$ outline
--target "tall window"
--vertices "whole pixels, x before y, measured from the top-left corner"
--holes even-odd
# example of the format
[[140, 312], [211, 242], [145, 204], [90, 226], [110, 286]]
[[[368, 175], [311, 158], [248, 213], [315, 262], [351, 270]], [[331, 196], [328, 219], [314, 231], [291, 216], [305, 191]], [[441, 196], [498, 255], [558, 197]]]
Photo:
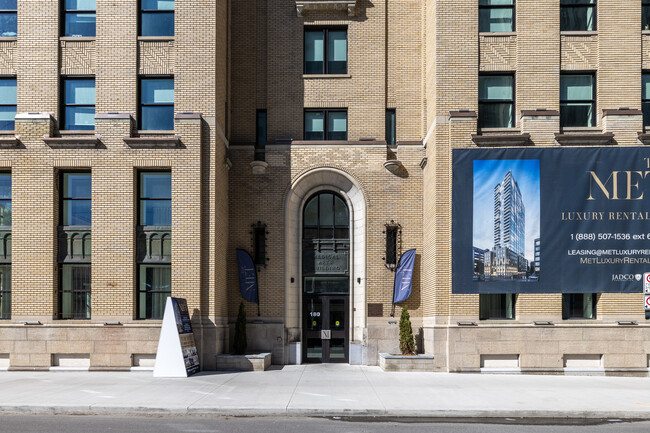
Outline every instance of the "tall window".
[[479, 128], [509, 128], [514, 126], [514, 75], [481, 75], [479, 78]]
[[17, 37], [17, 0], [0, 0], [0, 37]]
[[267, 111], [261, 109], [257, 110], [256, 117], [256, 132], [255, 155], [255, 160], [264, 160], [266, 156], [264, 156], [267, 139]]
[[347, 29], [325, 28], [313, 29], [306, 26], [304, 36], [304, 62], [304, 74], [347, 74]]
[[643, 126], [650, 126], [650, 73], [645, 72], [641, 79], [641, 107], [643, 110]]
[[140, 172], [139, 177], [139, 188], [138, 267], [138, 275], [137, 318], [142, 319], [162, 319], [167, 297], [171, 296], [171, 174], [168, 170], [157, 172]]
[[562, 294], [562, 311], [563, 319], [596, 319], [596, 312], [597, 294]]
[[65, 0], [64, 5], [64, 17], [63, 36], [74, 37], [96, 37], [96, 0]]
[[512, 294], [479, 294], [479, 316], [480, 320], [499, 319], [515, 319], [515, 303], [516, 295]]
[[642, 29], [646, 30], [650, 30], [650, 0], [642, 0]]
[[17, 110], [17, 88], [15, 76], [10, 78], [0, 78], [0, 130], [15, 130], [15, 117]]
[[139, 129], [144, 130], [174, 130], [174, 79], [171, 77], [147, 77], [140, 79], [140, 102]]
[[140, 0], [140, 36], [174, 36], [174, 11], [175, 7], [174, 0]]
[[93, 130], [95, 122], [95, 78], [82, 77], [80, 78], [63, 78], [63, 99], [62, 121], [63, 129], [68, 130]]
[[595, 125], [595, 96], [594, 75], [590, 74], [562, 74], [560, 78], [560, 113], [561, 127], [590, 127]]
[[514, 0], [479, 0], [479, 32], [513, 32], [515, 28]]
[[59, 243], [60, 280], [59, 289], [59, 319], [91, 319], [91, 270], [90, 255], [91, 197], [91, 172], [66, 172], [61, 175], [62, 188], [60, 209], [61, 213]]
[[11, 216], [11, 197], [12, 199], [11, 186], [12, 182], [11, 173], [0, 172], [0, 319], [11, 319], [11, 223], [12, 225]]
[[396, 145], [396, 109], [386, 109], [386, 141], [388, 145]]
[[304, 140], [347, 140], [347, 110], [336, 109], [322, 110], [314, 110], [310, 109], [305, 111], [304, 118], [305, 131], [304, 129]]
[[592, 31], [596, 30], [596, 0], [560, 0], [560, 27], [561, 31]]

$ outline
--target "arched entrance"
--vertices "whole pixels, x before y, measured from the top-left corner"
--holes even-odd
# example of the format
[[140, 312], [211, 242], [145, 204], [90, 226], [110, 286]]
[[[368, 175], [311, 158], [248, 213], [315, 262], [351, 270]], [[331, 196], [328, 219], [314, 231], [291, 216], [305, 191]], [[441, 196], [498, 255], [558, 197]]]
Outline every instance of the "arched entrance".
[[302, 288], [303, 360], [308, 363], [329, 362], [348, 362], [349, 344], [349, 296], [350, 286], [349, 263], [350, 244], [349, 229], [349, 212], [347, 204], [341, 196], [331, 191], [323, 190], [312, 195], [307, 201], [303, 210], [302, 251]]
[[[287, 195], [285, 206], [285, 345], [285, 363], [290, 364], [301, 363], [310, 361], [305, 356], [309, 329], [313, 324], [313, 320], [306, 326], [309, 315], [305, 304], [312, 295], [316, 296], [317, 287], [326, 285], [333, 287], [336, 281], [342, 285], [344, 280], [336, 280], [336, 277], [344, 278], [348, 285], [348, 294], [340, 296], [348, 304], [343, 306], [345, 317], [345, 331], [347, 338], [343, 361], [335, 357], [340, 355], [335, 351], [333, 359], [331, 351], [329, 361], [319, 362], [349, 362], [353, 364], [365, 364], [367, 331], [366, 318], [366, 208], [365, 197], [359, 184], [353, 177], [341, 170], [333, 168], [317, 168], [304, 173], [293, 181]], [[330, 195], [336, 213], [335, 197], [342, 200], [348, 211], [348, 274], [332, 274], [327, 276], [328, 282], [323, 279], [306, 279], [306, 277], [318, 277], [315, 272], [303, 275], [303, 218], [308, 202], [320, 192]], [[340, 310], [340, 304], [331, 305], [329, 301], [337, 299], [327, 298], [329, 309]], [[314, 284], [314, 293], [309, 293], [305, 296], [305, 287], [311, 290], [310, 284]], [[322, 295], [335, 296], [338, 294], [330, 292]], [[324, 318], [324, 308], [321, 304], [321, 317]], [[338, 239], [332, 233], [330, 241]], [[335, 316], [332, 322], [335, 326], [336, 320]], [[333, 228], [336, 231], [336, 220]]]

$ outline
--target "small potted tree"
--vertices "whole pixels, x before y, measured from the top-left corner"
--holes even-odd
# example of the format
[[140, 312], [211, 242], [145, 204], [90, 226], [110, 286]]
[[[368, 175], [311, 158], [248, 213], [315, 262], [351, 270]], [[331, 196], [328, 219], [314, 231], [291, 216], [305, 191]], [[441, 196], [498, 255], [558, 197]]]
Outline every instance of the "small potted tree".
[[434, 357], [429, 355], [418, 355], [415, 350], [415, 344], [410, 317], [407, 307], [403, 306], [400, 317], [399, 326], [399, 349], [401, 353], [396, 354], [380, 353], [380, 367], [385, 371], [433, 371], [434, 363], [433, 365]]
[[246, 324], [246, 315], [244, 303], [241, 301], [235, 325], [234, 338], [232, 348], [232, 354], [223, 354], [217, 355], [217, 370], [263, 371], [267, 369], [271, 363], [271, 352], [264, 353], [246, 354], [247, 345]]

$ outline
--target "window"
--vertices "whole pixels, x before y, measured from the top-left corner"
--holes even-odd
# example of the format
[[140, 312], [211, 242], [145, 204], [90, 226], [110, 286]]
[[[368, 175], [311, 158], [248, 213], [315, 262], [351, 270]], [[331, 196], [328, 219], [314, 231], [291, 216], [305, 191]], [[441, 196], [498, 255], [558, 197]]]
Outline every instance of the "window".
[[561, 127], [590, 127], [595, 125], [595, 95], [594, 76], [591, 74], [562, 74], [560, 80], [560, 113]]
[[17, 92], [16, 77], [11, 78], [0, 78], [0, 130], [15, 130], [15, 117], [17, 110]]
[[596, 0], [560, 0], [560, 27], [561, 31], [592, 31], [596, 30]]
[[305, 63], [304, 70], [305, 74], [347, 74], [347, 29], [338, 29], [330, 28], [312, 29], [306, 26], [304, 36], [304, 41], [305, 45], [304, 50]]
[[171, 173], [166, 170], [156, 172], [140, 172], [139, 177], [139, 189], [138, 266], [138, 272], [137, 319], [162, 319], [167, 297], [171, 295]]
[[646, 30], [650, 30], [650, 0], [642, 0], [642, 29]]
[[256, 133], [255, 156], [255, 160], [259, 160], [263, 161], [265, 158], [265, 148], [267, 140], [267, 114], [266, 110], [257, 110], [256, 117]]
[[17, 37], [17, 0], [0, 0], [0, 37]]
[[174, 8], [175, 10], [174, 0], [140, 0], [140, 36], [174, 36]]
[[96, 0], [65, 0], [63, 36], [72, 37], [96, 37]]
[[516, 295], [512, 294], [479, 294], [479, 320], [500, 319], [515, 319], [515, 307]]
[[396, 109], [386, 109], [386, 143], [389, 145], [396, 145]]
[[597, 294], [562, 294], [562, 311], [563, 319], [596, 319], [596, 312]]
[[12, 182], [11, 173], [0, 172], [0, 320], [11, 319], [11, 226], [12, 222], [11, 215]]
[[157, 77], [155, 78], [141, 78], [140, 83], [140, 102], [139, 129], [144, 130], [174, 130], [174, 79], [170, 77]]
[[305, 123], [304, 140], [347, 140], [347, 110], [343, 110], [337, 109], [333, 110], [305, 110]]
[[515, 31], [514, 21], [514, 0], [479, 0], [479, 32], [511, 32]]
[[509, 128], [514, 126], [514, 75], [481, 75], [479, 78], [479, 128]]
[[60, 208], [61, 212], [59, 242], [59, 261], [60, 271], [58, 307], [60, 319], [91, 319], [91, 269], [90, 256], [91, 196], [91, 172], [64, 172], [61, 176], [62, 188]]
[[641, 91], [641, 107], [643, 110], [643, 126], [647, 126], [650, 125], [650, 73], [644, 73], [642, 78]]
[[64, 106], [62, 112], [62, 121], [63, 129], [68, 130], [93, 130], [95, 121], [95, 78], [63, 78], [63, 100]]
[[91, 226], [91, 174], [86, 172], [76, 172], [74, 173], [63, 173], [62, 217], [61, 222], [62, 226]]

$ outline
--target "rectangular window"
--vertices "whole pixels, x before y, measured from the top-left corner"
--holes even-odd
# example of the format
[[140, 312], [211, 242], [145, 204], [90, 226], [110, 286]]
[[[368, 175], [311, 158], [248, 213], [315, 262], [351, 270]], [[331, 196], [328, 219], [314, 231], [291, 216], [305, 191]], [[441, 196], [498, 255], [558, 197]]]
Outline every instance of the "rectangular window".
[[61, 267], [61, 278], [59, 298], [60, 319], [91, 319], [91, 264], [63, 264]]
[[305, 110], [304, 120], [305, 124], [304, 137], [305, 140], [347, 140], [347, 110], [334, 109], [328, 110]]
[[64, 26], [62, 35], [68, 37], [96, 37], [96, 0], [65, 0], [64, 5]]
[[562, 74], [560, 78], [560, 115], [561, 127], [590, 127], [595, 125], [595, 97], [594, 74]]
[[142, 172], [140, 175], [140, 211], [139, 224], [145, 226], [149, 225], [158, 226], [171, 226], [171, 172]]
[[257, 110], [256, 117], [256, 132], [255, 155], [255, 160], [259, 160], [263, 161], [265, 158], [264, 154], [267, 140], [267, 110]]
[[560, 0], [560, 31], [596, 31], [596, 0]]
[[63, 174], [62, 215], [61, 226], [91, 226], [91, 174], [87, 172], [72, 172]]
[[562, 315], [564, 320], [569, 319], [596, 319], [596, 312], [597, 294], [562, 294]]
[[642, 0], [642, 29], [645, 30], [650, 30], [650, 0]]
[[325, 28], [313, 29], [306, 26], [304, 34], [304, 74], [347, 74], [347, 29]]
[[515, 27], [514, 0], [479, 0], [479, 32], [515, 32]]
[[0, 0], [0, 37], [17, 37], [17, 0]]
[[0, 130], [7, 130], [11, 131], [15, 129], [15, 117], [17, 110], [17, 90], [16, 77], [10, 78], [0, 78]]
[[174, 36], [174, 11], [175, 7], [174, 0], [140, 0], [140, 36]]
[[514, 96], [515, 92], [513, 75], [481, 75], [479, 78], [479, 114], [478, 118], [479, 128], [510, 128], [514, 126]]
[[[138, 257], [138, 276], [137, 315], [138, 319], [162, 319], [167, 297], [171, 295], [171, 243], [163, 239], [171, 239], [171, 172], [167, 171], [152, 172], [146, 171], [139, 174], [138, 198], [139, 202], [139, 230], [138, 243], [145, 242], [147, 246], [139, 245], [137, 249], [151, 252]], [[160, 242], [160, 252], [154, 247]]]
[[386, 141], [388, 145], [396, 145], [396, 109], [386, 109]]
[[174, 130], [174, 79], [171, 77], [158, 77], [154, 78], [140, 78], [140, 98], [139, 129], [144, 130]]
[[641, 79], [641, 107], [643, 111], [643, 126], [647, 126], [650, 125], [650, 73], [645, 72]]
[[93, 130], [95, 122], [95, 78], [63, 78], [63, 99], [62, 121], [63, 129], [68, 130]]
[[479, 316], [480, 320], [499, 319], [515, 319], [515, 307], [516, 295], [512, 294], [479, 294]]
[[11, 216], [12, 182], [11, 173], [0, 172], [0, 320], [11, 319], [11, 228], [12, 220]]

